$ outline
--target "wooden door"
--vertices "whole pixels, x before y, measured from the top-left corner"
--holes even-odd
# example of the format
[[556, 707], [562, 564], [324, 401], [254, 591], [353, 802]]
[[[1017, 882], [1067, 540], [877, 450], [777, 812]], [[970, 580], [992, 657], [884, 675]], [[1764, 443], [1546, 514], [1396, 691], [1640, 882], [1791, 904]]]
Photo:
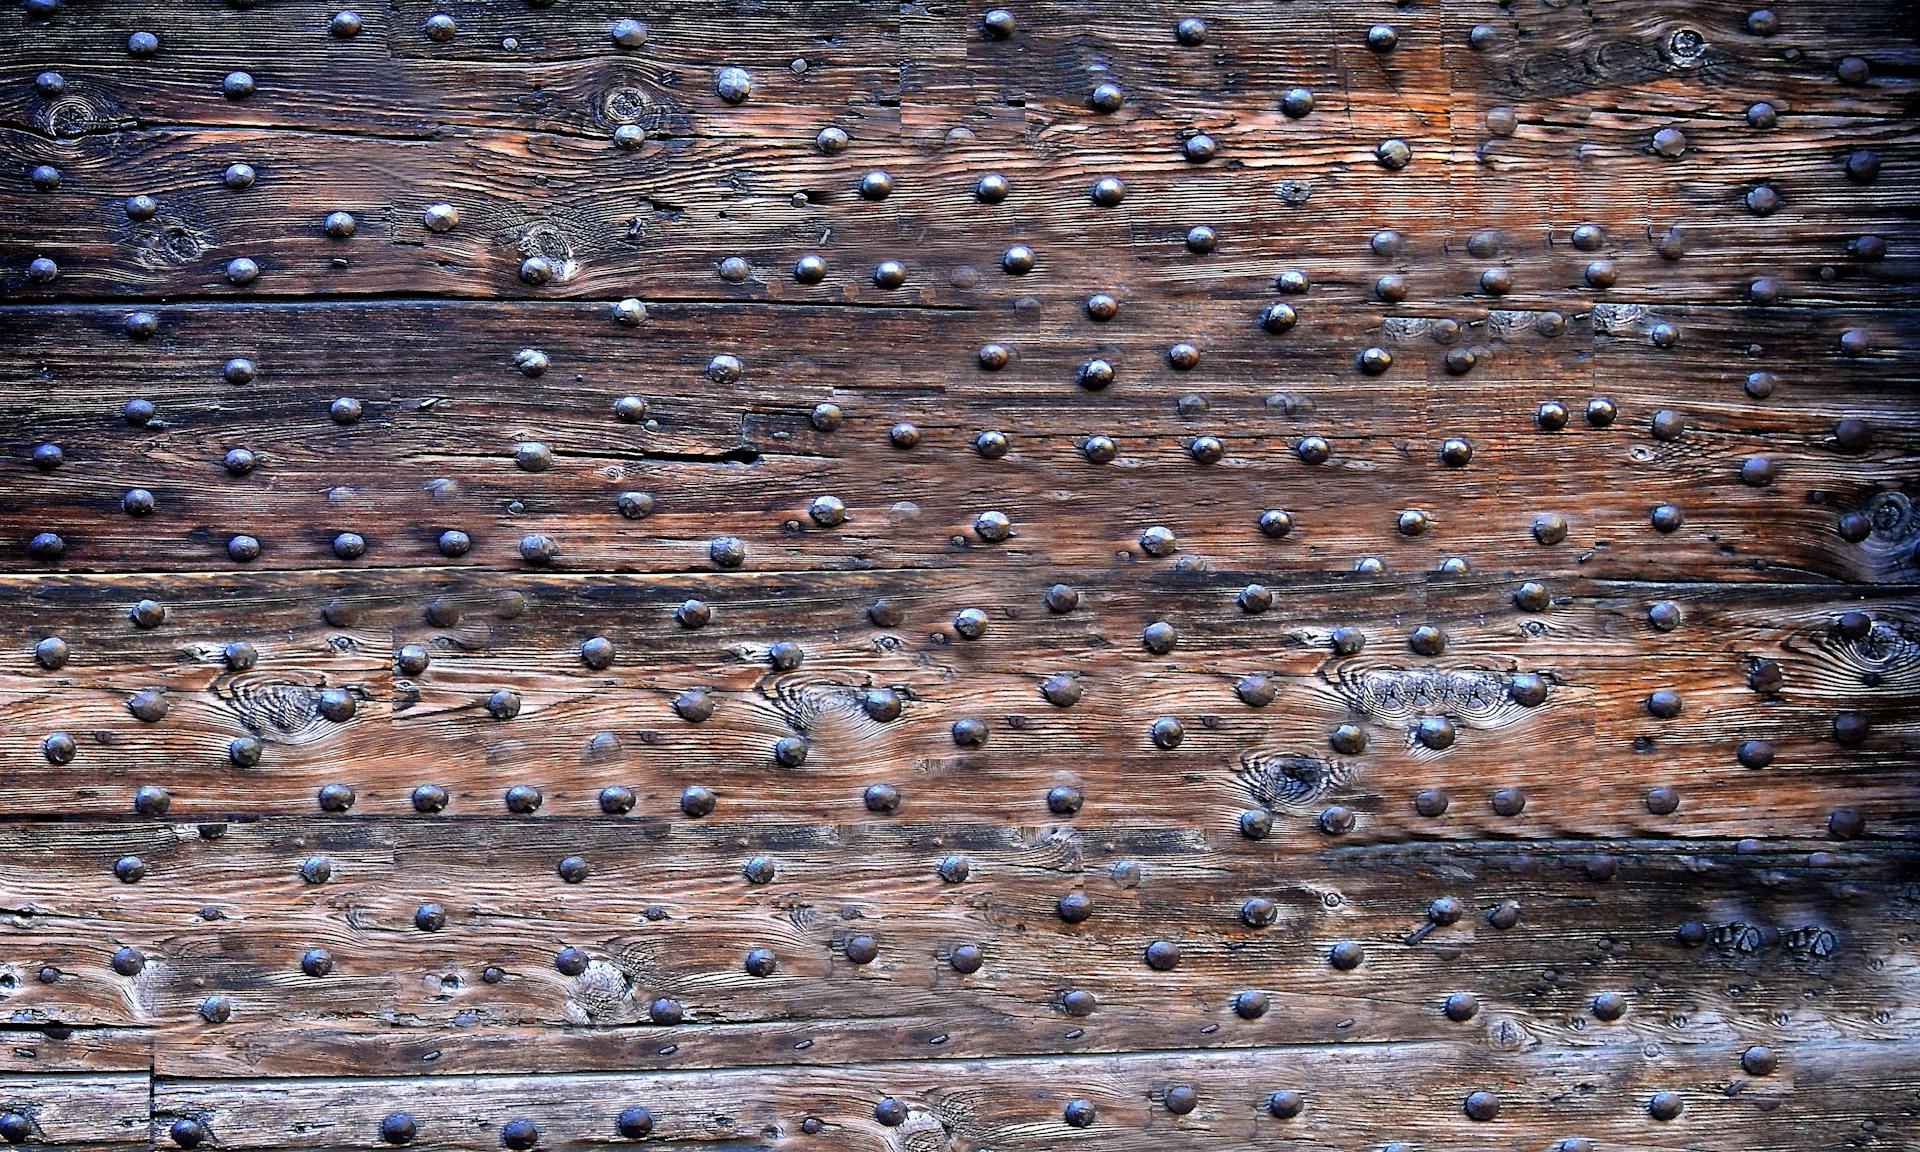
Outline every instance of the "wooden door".
[[903, 1151], [1901, 1149], [1920, 1144], [1920, 491], [1920, 139], [1915, 15], [1897, 0], [1428, 2], [948, 0], [393, 0], [355, 12], [294, 0], [25, 0], [0, 14], [0, 1140], [69, 1147], [883, 1149]]

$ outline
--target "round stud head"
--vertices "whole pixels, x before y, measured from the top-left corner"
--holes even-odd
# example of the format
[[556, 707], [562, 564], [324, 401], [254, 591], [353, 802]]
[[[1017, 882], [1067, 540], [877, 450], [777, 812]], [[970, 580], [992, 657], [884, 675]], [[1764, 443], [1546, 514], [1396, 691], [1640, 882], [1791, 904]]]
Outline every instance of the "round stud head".
[[1253, 673], [1242, 678], [1235, 684], [1235, 694], [1246, 706], [1254, 708], [1265, 708], [1277, 698], [1278, 689], [1273, 678], [1261, 673]]
[[50, 636], [37, 641], [34, 648], [35, 661], [44, 669], [55, 672], [66, 666], [72, 650], [67, 641], [60, 636]]
[[713, 84], [715, 94], [728, 104], [737, 105], [746, 101], [752, 95], [752, 79], [747, 70], [729, 65], [716, 71]]
[[626, 50], [638, 49], [646, 44], [648, 36], [647, 26], [639, 20], [628, 18], [622, 18], [614, 21], [609, 30], [610, 38], [616, 47]]
[[653, 1131], [653, 1118], [649, 1110], [642, 1106], [633, 1106], [625, 1109], [618, 1116], [616, 1122], [616, 1130], [622, 1138], [636, 1140], [646, 1138]]
[[379, 1132], [381, 1139], [387, 1144], [402, 1145], [410, 1143], [417, 1137], [418, 1127], [413, 1117], [405, 1112], [396, 1112], [388, 1115], [381, 1121]]
[[1521, 673], [1513, 676], [1508, 686], [1509, 697], [1516, 703], [1524, 707], [1534, 707], [1544, 702], [1548, 694], [1547, 680], [1543, 676], [1533, 673]]

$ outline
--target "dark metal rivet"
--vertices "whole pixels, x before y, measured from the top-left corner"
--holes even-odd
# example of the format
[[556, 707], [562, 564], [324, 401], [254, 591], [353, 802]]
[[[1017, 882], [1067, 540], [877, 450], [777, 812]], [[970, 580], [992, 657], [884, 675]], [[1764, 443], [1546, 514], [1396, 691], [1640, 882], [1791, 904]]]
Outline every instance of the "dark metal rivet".
[[1271, 1093], [1266, 1100], [1266, 1109], [1271, 1116], [1281, 1119], [1289, 1119], [1299, 1116], [1305, 1104], [1302, 1095], [1295, 1090], [1281, 1090]]
[[1626, 1014], [1628, 1007], [1628, 1000], [1622, 993], [1610, 991], [1597, 994], [1592, 1001], [1591, 1008], [1593, 1015], [1598, 1019], [1609, 1022], [1618, 1020]]
[[1496, 790], [1489, 801], [1494, 812], [1503, 817], [1516, 817], [1524, 811], [1526, 804], [1526, 794], [1519, 788], [1509, 787]]
[[[679, 803], [682, 813], [691, 818], [700, 818], [712, 813], [717, 805], [717, 796], [710, 788], [692, 784], [683, 790]], [[614, 787], [603, 790], [601, 798], [602, 810], [612, 814], [622, 814], [632, 809], [634, 802], [632, 791], [623, 787]], [[609, 793], [614, 793], [610, 800]]]
[[1449, 994], [1442, 1005], [1442, 1013], [1448, 1020], [1458, 1023], [1465, 1022], [1478, 1014], [1480, 1006], [1478, 999], [1474, 994], [1466, 992]]
[[900, 794], [897, 788], [890, 784], [878, 783], [869, 786], [863, 793], [863, 803], [868, 811], [878, 814], [892, 814], [898, 810], [900, 803]]
[[65, 765], [72, 761], [77, 753], [77, 744], [73, 737], [66, 732], [56, 731], [48, 735], [42, 742], [42, 754], [49, 763], [56, 765]]

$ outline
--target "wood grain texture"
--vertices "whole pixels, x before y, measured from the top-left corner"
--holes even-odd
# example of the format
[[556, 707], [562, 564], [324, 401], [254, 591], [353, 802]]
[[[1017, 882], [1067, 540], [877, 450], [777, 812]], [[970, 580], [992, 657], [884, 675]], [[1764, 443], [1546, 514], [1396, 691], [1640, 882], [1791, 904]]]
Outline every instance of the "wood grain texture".
[[354, 14], [297, 0], [180, 5], [33, 0], [0, 11], [0, 1060], [0, 1141], [60, 1147], [871, 1149], [936, 1152], [1162, 1148], [1903, 1150], [1920, 1142], [1920, 597], [1919, 26], [1897, 2], [1478, 0], [1443, 5], [1014, 2], [822, 0], [393, 0]]

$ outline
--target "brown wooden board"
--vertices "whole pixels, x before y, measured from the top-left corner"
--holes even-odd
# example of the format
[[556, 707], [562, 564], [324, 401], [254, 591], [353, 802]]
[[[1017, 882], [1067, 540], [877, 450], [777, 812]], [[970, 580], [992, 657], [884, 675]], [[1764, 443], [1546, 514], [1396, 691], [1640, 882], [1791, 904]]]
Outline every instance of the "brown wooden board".
[[1920, 87], [1920, 24], [1893, 0], [1161, 3], [918, 0], [396, 0], [361, 11], [294, 0], [23, 2], [0, 10], [0, 1134], [4, 1144], [284, 1149], [661, 1147], [708, 1152], [1335, 1149], [1345, 1152], [1906, 1149], [1920, 1143]]

